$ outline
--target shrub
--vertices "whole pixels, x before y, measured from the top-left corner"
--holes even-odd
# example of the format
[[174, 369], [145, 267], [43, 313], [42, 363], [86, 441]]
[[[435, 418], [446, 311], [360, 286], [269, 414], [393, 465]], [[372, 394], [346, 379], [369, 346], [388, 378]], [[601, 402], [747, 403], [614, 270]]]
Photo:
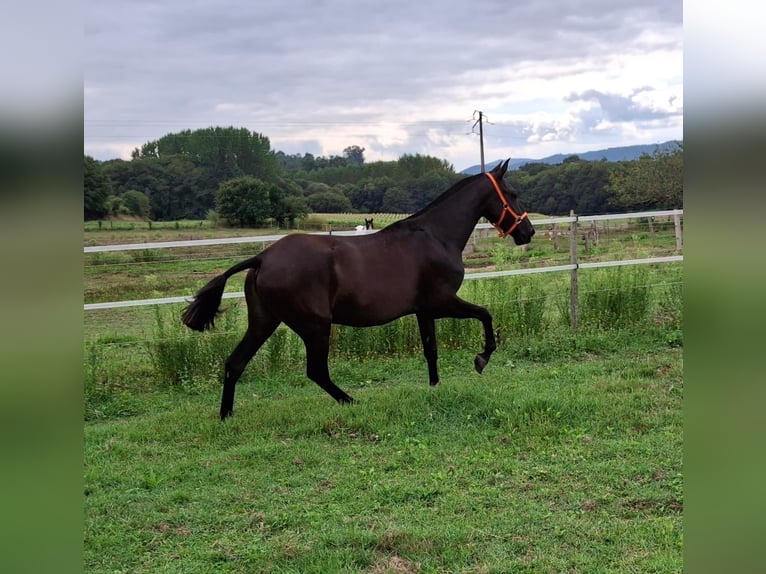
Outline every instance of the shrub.
[[231, 224], [242, 227], [251, 226], [256, 226], [269, 218], [272, 210], [270, 199], [270, 193], [271, 185], [259, 179], [250, 176], [246, 176], [225, 181], [220, 184], [216, 196], [216, 210], [219, 216]]

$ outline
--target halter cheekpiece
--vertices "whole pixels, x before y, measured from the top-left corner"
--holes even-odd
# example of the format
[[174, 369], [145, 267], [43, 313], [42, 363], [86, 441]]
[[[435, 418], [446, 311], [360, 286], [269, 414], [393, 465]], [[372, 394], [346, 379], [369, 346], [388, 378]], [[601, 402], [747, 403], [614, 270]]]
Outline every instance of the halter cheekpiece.
[[[528, 215], [526, 211], [519, 215], [512, 209], [494, 177], [486, 171], [485, 174], [490, 180], [502, 204], [502, 210], [498, 219], [496, 222], [490, 222], [497, 230], [501, 238], [511, 234], [516, 228]], [[507, 231], [503, 231], [500, 225], [504, 219], [507, 212], [516, 220], [514, 222]]]

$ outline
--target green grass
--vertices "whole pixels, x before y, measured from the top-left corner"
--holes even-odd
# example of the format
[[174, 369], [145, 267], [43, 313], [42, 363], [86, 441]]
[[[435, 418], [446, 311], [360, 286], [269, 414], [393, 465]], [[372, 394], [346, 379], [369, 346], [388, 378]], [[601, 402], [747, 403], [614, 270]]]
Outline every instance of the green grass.
[[330, 367], [337, 381], [360, 402], [341, 407], [302, 375], [302, 364], [287, 364], [279, 372], [250, 372], [239, 385], [234, 416], [225, 423], [217, 421], [218, 388], [191, 394], [173, 389], [135, 397], [131, 417], [115, 413], [85, 425], [85, 565], [88, 572], [590, 572], [680, 572], [682, 568], [682, 350], [668, 345], [659, 331], [593, 333], [549, 343], [560, 350], [545, 361], [524, 358], [513, 343], [502, 346], [481, 376], [472, 371], [473, 350], [441, 351], [441, 386], [428, 387], [424, 360], [418, 356], [353, 360], [337, 356]]
[[174, 230], [193, 230], [211, 228], [212, 226], [210, 222], [206, 220], [151, 221], [136, 218], [128, 218], [123, 220], [117, 219], [101, 220], [103, 221], [93, 220], [84, 222], [84, 230], [86, 233], [109, 232], [115, 231], [120, 232], [127, 232], [139, 230], [153, 230], [157, 231]]
[[[335, 330], [329, 368], [336, 382], [360, 402], [341, 407], [305, 377], [304, 352], [298, 337], [282, 327], [250, 363], [238, 386], [234, 416], [223, 424], [217, 419], [222, 363], [244, 331], [243, 302], [227, 302], [214, 332], [195, 334], [179, 324], [180, 305], [106, 310], [85, 314], [85, 570], [89, 572], [299, 572], [482, 572], [681, 572], [683, 547], [682, 362], [681, 265], [583, 270], [580, 276], [581, 323], [576, 334], [568, 326], [568, 285], [566, 273], [465, 281], [460, 296], [491, 308], [500, 346], [482, 375], [473, 370], [473, 354], [481, 349], [481, 329], [477, 321], [437, 320], [442, 385], [430, 388], [415, 321], [409, 316], [381, 328]], [[142, 283], [125, 276], [113, 282]]]

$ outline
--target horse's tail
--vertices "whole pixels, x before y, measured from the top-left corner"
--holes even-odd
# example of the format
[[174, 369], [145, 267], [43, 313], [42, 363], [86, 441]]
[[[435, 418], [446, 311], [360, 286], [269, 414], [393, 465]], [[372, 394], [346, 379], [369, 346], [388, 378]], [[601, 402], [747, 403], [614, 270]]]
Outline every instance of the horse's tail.
[[225, 285], [229, 277], [241, 271], [248, 269], [258, 269], [261, 263], [260, 256], [255, 256], [232, 267], [223, 273], [217, 276], [200, 289], [182, 313], [181, 318], [183, 323], [188, 327], [197, 331], [203, 331], [214, 327], [214, 321], [219, 312], [219, 306], [223, 296]]

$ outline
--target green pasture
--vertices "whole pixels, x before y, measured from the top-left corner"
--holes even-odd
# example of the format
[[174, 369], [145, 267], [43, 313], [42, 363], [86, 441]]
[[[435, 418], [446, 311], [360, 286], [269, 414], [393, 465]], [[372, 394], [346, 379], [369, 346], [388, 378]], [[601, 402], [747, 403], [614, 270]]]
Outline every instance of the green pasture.
[[286, 361], [279, 370], [255, 369], [239, 385], [234, 417], [222, 424], [217, 418], [218, 389], [214, 386], [124, 392], [123, 411], [103, 412], [85, 425], [85, 568], [86, 572], [319, 572], [681, 572], [683, 547], [682, 352], [660, 332], [622, 330], [573, 338], [552, 337], [545, 358], [532, 358], [510, 341], [500, 347], [482, 376], [472, 371], [473, 350], [446, 348], [441, 354], [442, 385], [428, 387], [424, 361], [417, 355], [366, 358], [334, 357], [331, 368], [338, 381], [359, 403], [341, 407], [303, 377], [301, 361]]
[[[179, 316], [182, 304], [85, 312], [84, 366], [85, 414], [84, 566], [87, 573], [293, 572], [298, 573], [681, 572], [683, 565], [683, 366], [682, 265], [666, 264], [580, 270], [580, 326], [575, 333], [570, 326], [568, 272], [464, 281], [460, 296], [491, 309], [500, 346], [481, 376], [473, 370], [473, 355], [483, 347], [480, 324], [470, 320], [437, 320], [441, 385], [429, 387], [416, 324], [411, 316], [371, 329], [334, 328], [330, 369], [335, 382], [359, 402], [341, 407], [306, 377], [301, 340], [281, 327], [252, 361], [238, 385], [234, 416], [222, 424], [217, 418], [223, 362], [245, 331], [243, 301], [226, 299], [215, 331], [199, 334], [182, 327]], [[101, 254], [102, 262], [85, 257], [86, 302], [191, 294], [209, 278], [244, 257], [248, 246], [229, 246], [225, 252], [162, 252]], [[476, 247], [488, 269], [535, 266], [565, 256], [537, 238], [525, 252], [491, 236]], [[646, 235], [635, 227], [611, 234], [624, 258], [671, 249], [667, 234]], [[603, 245], [591, 247], [593, 257], [611, 257], [618, 251]], [[228, 289], [241, 290], [243, 277], [233, 277]]]

